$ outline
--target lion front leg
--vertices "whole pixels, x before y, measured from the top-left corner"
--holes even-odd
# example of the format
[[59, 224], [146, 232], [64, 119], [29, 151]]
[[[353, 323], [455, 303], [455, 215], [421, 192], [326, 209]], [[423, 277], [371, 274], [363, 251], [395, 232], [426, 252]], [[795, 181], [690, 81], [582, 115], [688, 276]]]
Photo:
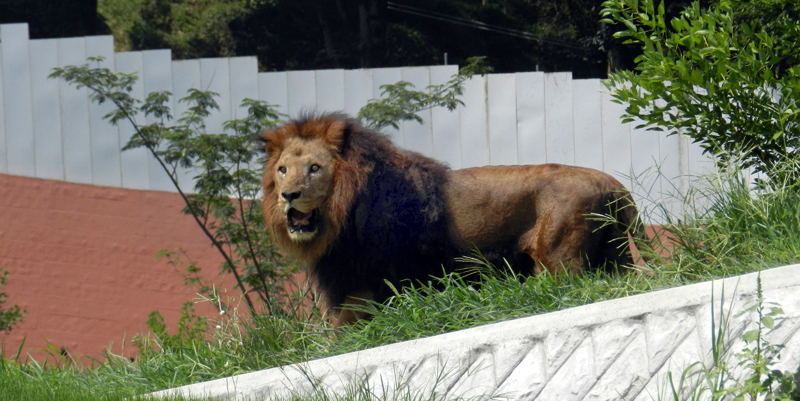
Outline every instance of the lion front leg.
[[373, 292], [368, 290], [364, 290], [360, 291], [355, 291], [347, 296], [342, 304], [336, 307], [337, 313], [333, 323], [335, 329], [337, 328], [355, 323], [358, 319], [363, 319], [368, 317], [366, 313], [358, 309], [375, 300]]

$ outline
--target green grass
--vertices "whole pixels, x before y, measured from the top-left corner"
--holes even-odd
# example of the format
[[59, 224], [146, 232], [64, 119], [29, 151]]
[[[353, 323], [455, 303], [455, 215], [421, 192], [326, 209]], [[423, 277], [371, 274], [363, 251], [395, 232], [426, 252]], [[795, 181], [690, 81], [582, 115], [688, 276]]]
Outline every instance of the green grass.
[[[228, 313], [212, 324], [208, 340], [174, 342], [141, 354], [135, 362], [112, 355], [97, 361], [92, 369], [76, 369], [73, 361], [56, 358], [43, 364], [8, 355], [0, 367], [0, 399], [30, 400], [105, 400], [128, 399], [151, 391], [398, 342], [525, 316], [717, 278], [727, 277], [770, 267], [800, 262], [800, 190], [793, 182], [777, 183], [770, 190], [752, 191], [739, 174], [708, 177], [685, 200], [688, 206], [703, 204], [681, 220], [670, 220], [663, 234], [675, 239], [669, 256], [660, 248], [643, 250], [651, 259], [645, 272], [623, 272], [617, 273], [589, 272], [580, 276], [543, 274], [531, 277], [515, 276], [502, 266], [492, 267], [473, 259], [482, 277], [478, 287], [454, 274], [404, 289], [386, 304], [364, 307], [374, 318], [339, 331], [330, 330], [318, 313], [298, 318], [289, 316], [260, 316], [251, 321], [238, 321], [235, 313]], [[369, 399], [368, 390], [355, 387], [347, 399]], [[321, 395], [319, 399], [342, 399], [331, 395]]]

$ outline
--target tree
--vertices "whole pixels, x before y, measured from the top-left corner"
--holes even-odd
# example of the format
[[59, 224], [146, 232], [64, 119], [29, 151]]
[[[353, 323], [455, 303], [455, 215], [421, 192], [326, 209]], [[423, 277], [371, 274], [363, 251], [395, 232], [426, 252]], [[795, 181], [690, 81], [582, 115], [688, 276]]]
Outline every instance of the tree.
[[[6, 302], [7, 294], [0, 291], [0, 332], [4, 331], [6, 332], [10, 331], [13, 327], [21, 321], [25, 313], [18, 305], [13, 305], [8, 308], [4, 308], [3, 306]], [[7, 283], [8, 272], [0, 267], [0, 289], [2, 289]]]
[[[249, 110], [246, 119], [226, 121], [222, 134], [206, 132], [205, 119], [218, 106], [215, 100], [216, 94], [193, 89], [181, 101], [190, 104], [188, 111], [174, 122], [167, 102], [173, 94], [167, 91], [149, 93], [143, 101], [129, 95], [137, 78], [136, 74], [115, 73], [106, 68], [94, 67], [86, 65], [55, 68], [50, 77], [61, 78], [78, 87], [88, 87], [92, 100], [98, 103], [111, 102], [116, 108], [105, 117], [113, 124], [131, 124], [135, 132], [122, 150], [144, 148], [155, 158], [169, 178], [186, 205], [184, 212], [191, 216], [223, 258], [222, 271], [232, 273], [252, 314], [264, 308], [270, 313], [285, 312], [286, 299], [280, 295], [291, 271], [281, 260], [268, 235], [257, 199], [261, 186], [261, 168], [252, 138], [262, 130], [276, 123], [280, 118], [273, 105], [245, 98], [242, 105]], [[193, 169], [197, 174], [193, 195], [179, 184], [178, 176], [185, 169]], [[138, 123], [136, 117], [140, 114], [151, 117], [154, 122], [146, 125]], [[259, 309], [251, 296], [256, 296], [263, 307]], [[90, 58], [90, 62], [100, 62], [100, 58]]]
[[739, 162], [774, 179], [784, 180], [797, 172], [775, 169], [781, 159], [800, 157], [800, 22], [800, 3], [792, 0], [720, 0], [705, 9], [695, 2], [673, 19], [666, 19], [664, 5], [655, 6], [652, 0], [606, 0], [602, 14], [609, 23], [620, 23], [623, 29], [615, 33], [616, 37], [641, 47], [642, 53], [637, 59], [635, 71], [623, 71], [612, 74], [606, 84], [616, 102], [626, 104], [625, 121], [641, 120], [639, 127], [688, 135], [723, 164]]

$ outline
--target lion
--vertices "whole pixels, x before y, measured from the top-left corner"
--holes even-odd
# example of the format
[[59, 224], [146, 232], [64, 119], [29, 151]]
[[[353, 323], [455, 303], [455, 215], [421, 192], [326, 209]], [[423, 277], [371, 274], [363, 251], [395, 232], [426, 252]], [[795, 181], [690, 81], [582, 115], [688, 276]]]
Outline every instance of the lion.
[[[305, 264], [327, 303], [333, 307], [335, 328], [364, 317], [351, 307], [371, 301], [383, 302], [394, 294], [387, 282], [398, 288], [456, 268], [455, 258], [477, 250], [497, 261], [508, 260], [516, 271], [526, 273], [571, 271], [576, 273], [612, 264], [620, 266], [633, 264], [627, 237], [628, 231], [641, 238], [641, 223], [630, 195], [621, 182], [598, 170], [554, 164], [523, 166], [492, 166], [455, 170], [429, 157], [396, 147], [386, 135], [369, 129], [342, 113], [316, 114], [310, 113], [261, 134], [267, 156], [263, 181], [263, 215], [275, 243], [283, 255]], [[617, 222], [602, 221], [595, 216], [610, 214]]]

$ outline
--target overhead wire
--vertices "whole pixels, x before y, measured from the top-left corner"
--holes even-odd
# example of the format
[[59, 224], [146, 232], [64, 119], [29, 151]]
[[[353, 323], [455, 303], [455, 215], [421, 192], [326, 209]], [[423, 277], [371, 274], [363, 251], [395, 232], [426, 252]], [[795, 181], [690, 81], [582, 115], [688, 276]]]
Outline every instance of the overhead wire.
[[502, 27], [471, 19], [453, 16], [433, 11], [418, 8], [389, 1], [386, 7], [391, 10], [459, 25], [465, 26], [491, 32], [549, 44], [581, 51], [586, 51], [585, 48], [571, 44], [547, 38], [525, 31], [509, 28]]

